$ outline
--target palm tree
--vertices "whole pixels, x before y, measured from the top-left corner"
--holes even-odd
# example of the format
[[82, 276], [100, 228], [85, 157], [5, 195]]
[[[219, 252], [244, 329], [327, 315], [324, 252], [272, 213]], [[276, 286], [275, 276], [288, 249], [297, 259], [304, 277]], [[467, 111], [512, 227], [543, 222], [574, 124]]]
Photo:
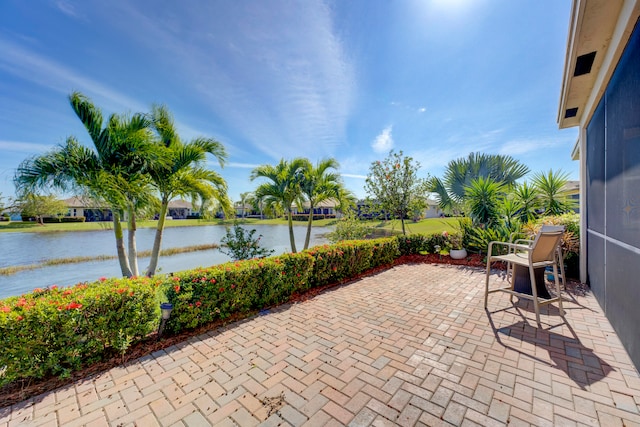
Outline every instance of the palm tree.
[[534, 220], [537, 216], [537, 211], [540, 207], [539, 194], [537, 189], [535, 186], [529, 185], [526, 181], [519, 185], [516, 186], [513, 192], [514, 200], [518, 207], [518, 211], [517, 215], [521, 222], [524, 224]]
[[314, 212], [314, 208], [320, 203], [329, 199], [338, 200], [341, 194], [341, 184], [339, 175], [330, 171], [330, 169], [338, 170], [339, 164], [333, 157], [319, 161], [315, 166], [309, 161], [305, 159], [304, 169], [302, 175], [302, 180], [300, 186], [301, 192], [309, 204], [309, 214], [305, 239], [304, 250], [308, 249], [309, 245]]
[[219, 202], [224, 212], [229, 215], [232, 210], [231, 203], [228, 198], [226, 181], [216, 172], [205, 168], [207, 153], [215, 156], [222, 167], [227, 157], [224, 145], [212, 138], [198, 137], [187, 143], [183, 143], [177, 133], [172, 116], [166, 107], [153, 105], [151, 115], [153, 127], [157, 133], [156, 147], [160, 154], [159, 159], [148, 167], [148, 172], [151, 178], [152, 185], [160, 195], [160, 212], [149, 265], [146, 272], [147, 277], [155, 274], [161, 248], [165, 219], [168, 208], [169, 201], [177, 196], [187, 196], [194, 200], [201, 200], [204, 206], [212, 200]]
[[240, 193], [240, 198], [241, 216], [243, 219], [245, 216], [245, 205], [250, 202], [253, 196], [251, 192], [242, 192], [244, 193]]
[[467, 157], [450, 161], [446, 168], [443, 180], [435, 177], [432, 181], [432, 190], [438, 194], [438, 200], [441, 209], [449, 211], [461, 208], [466, 195], [464, 190], [470, 186], [472, 181], [477, 178], [491, 178], [494, 182], [508, 186], [513, 186], [521, 178], [529, 172], [529, 168], [510, 156], [485, 154], [472, 152]]
[[555, 172], [550, 170], [546, 173], [536, 173], [533, 178], [533, 183], [539, 194], [540, 206], [544, 211], [544, 216], [555, 215], [560, 215], [564, 213], [572, 211], [575, 205], [575, 201], [569, 199], [567, 191], [565, 187], [568, 181], [568, 174], [561, 171]]
[[503, 195], [503, 184], [497, 182], [490, 178], [479, 177], [470, 182], [465, 191], [465, 198], [469, 208], [469, 213], [474, 223], [489, 227], [495, 225], [498, 221], [500, 213], [500, 206]]
[[[81, 145], [73, 136], [67, 138], [66, 143], [48, 153], [27, 159], [21, 163], [16, 172], [14, 181], [19, 191], [31, 191], [37, 188], [55, 188], [64, 191], [70, 190], [81, 192], [98, 201], [105, 201], [112, 209], [117, 252], [120, 265], [123, 276], [129, 277], [133, 275], [124, 243], [121, 221], [121, 212], [131, 206], [128, 197], [135, 193], [142, 198], [144, 191], [144, 179], [141, 173], [149, 159], [153, 158], [153, 151], [148, 143], [148, 132], [149, 122], [143, 114], [136, 114], [130, 117], [112, 114], [105, 124], [101, 111], [85, 95], [74, 91], [69, 97], [71, 107], [86, 128], [93, 143], [94, 149]], [[131, 237], [135, 242], [135, 233]]]
[[259, 185], [255, 192], [256, 197], [263, 200], [268, 207], [274, 209], [282, 209], [288, 217], [289, 236], [292, 252], [296, 253], [295, 237], [293, 231], [292, 215], [291, 206], [301, 195], [300, 185], [307, 160], [299, 158], [295, 158], [290, 162], [282, 158], [276, 166], [266, 164], [259, 166], [252, 170], [250, 177], [252, 181], [258, 178], [265, 178], [270, 182], [265, 182]]

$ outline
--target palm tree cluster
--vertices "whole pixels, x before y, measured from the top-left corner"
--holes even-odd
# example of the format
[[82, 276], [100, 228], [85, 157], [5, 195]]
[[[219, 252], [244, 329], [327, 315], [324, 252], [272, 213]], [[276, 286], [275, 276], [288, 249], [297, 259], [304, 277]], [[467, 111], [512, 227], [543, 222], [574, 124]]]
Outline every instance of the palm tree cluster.
[[454, 160], [448, 164], [443, 179], [436, 178], [432, 179], [432, 189], [437, 195], [440, 207], [446, 211], [454, 213], [463, 213], [471, 217], [475, 224], [487, 227], [504, 224], [513, 229], [514, 222], [525, 224], [541, 216], [558, 215], [572, 211], [575, 207], [575, 201], [570, 199], [566, 186], [569, 175], [560, 171], [534, 174], [531, 182], [517, 182], [529, 173], [530, 168], [509, 156], [471, 153], [468, 157]]
[[[145, 273], [150, 276], [155, 273], [160, 252], [165, 218], [170, 200], [177, 196], [188, 196], [204, 205], [216, 200], [226, 212], [230, 211], [226, 181], [216, 172], [205, 168], [207, 154], [214, 155], [222, 166], [226, 158], [226, 151], [221, 143], [211, 138], [198, 138], [184, 143], [177, 133], [171, 114], [165, 106], [153, 106], [150, 113], [137, 113], [132, 116], [113, 114], [105, 121], [101, 111], [91, 100], [79, 92], [74, 92], [69, 97], [71, 107], [86, 129], [93, 144], [92, 148], [83, 145], [73, 136], [67, 138], [66, 142], [48, 153], [27, 159], [18, 166], [14, 179], [19, 194], [25, 194], [39, 190], [52, 188], [64, 191], [72, 191], [111, 206], [118, 258], [123, 276], [129, 277], [139, 275], [135, 234], [136, 230], [136, 216], [145, 209], [159, 209], [160, 213], [150, 263]], [[125, 246], [121, 220], [125, 213], [128, 221], [128, 252]]]
[[337, 201], [339, 210], [354, 203], [355, 197], [350, 191], [345, 188], [337, 171], [339, 164], [335, 159], [329, 158], [318, 161], [316, 165], [304, 158], [296, 158], [291, 160], [281, 159], [279, 163], [275, 165], [264, 164], [257, 167], [251, 172], [250, 180], [264, 179], [251, 196], [246, 196], [249, 200], [253, 200], [260, 205], [260, 209], [267, 209], [285, 214], [288, 221], [290, 243], [292, 252], [297, 252], [293, 227], [293, 206], [309, 208], [304, 249], [308, 249], [310, 240], [314, 209], [321, 203], [330, 199]]

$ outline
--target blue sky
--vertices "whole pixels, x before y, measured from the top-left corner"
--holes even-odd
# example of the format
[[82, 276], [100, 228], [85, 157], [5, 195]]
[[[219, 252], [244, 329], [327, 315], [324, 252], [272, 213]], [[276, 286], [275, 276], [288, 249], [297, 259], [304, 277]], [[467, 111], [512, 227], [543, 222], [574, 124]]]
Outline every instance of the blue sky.
[[[556, 121], [571, 4], [571, 0], [475, 0], [231, 1], [191, 0], [187, 2], [144, 0], [2, 0], [0, 9], [0, 194], [12, 196], [14, 170], [24, 158], [46, 152], [72, 135], [89, 145], [89, 137], [68, 104], [67, 95], [79, 89], [106, 113], [147, 112], [153, 103], [165, 103], [173, 113], [182, 137], [211, 136], [223, 143], [229, 152], [229, 164], [219, 172], [228, 182], [232, 200], [257, 186], [248, 179], [254, 166], [300, 156], [315, 161], [328, 156], [338, 159], [346, 186], [362, 198], [364, 181], [372, 161], [384, 158], [390, 149], [401, 150], [421, 163], [420, 175], [441, 176], [447, 163], [473, 151], [512, 155], [535, 171], [562, 170], [578, 180], [578, 163], [569, 159], [577, 134], [577, 129], [559, 130]], [[210, 167], [220, 169], [212, 159]]]

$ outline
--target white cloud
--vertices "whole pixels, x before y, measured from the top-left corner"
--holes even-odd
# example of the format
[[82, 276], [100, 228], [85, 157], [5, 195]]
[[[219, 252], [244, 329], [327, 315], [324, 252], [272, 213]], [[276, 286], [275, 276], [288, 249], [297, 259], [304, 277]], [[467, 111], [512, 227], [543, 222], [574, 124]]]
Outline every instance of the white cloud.
[[366, 179], [367, 177], [366, 175], [352, 174], [345, 173], [341, 173], [341, 175], [342, 177], [360, 179]]
[[116, 4], [121, 10], [117, 14], [105, 9], [107, 19], [136, 42], [171, 60], [167, 64], [202, 100], [215, 116], [240, 133], [239, 137], [251, 143], [254, 148], [275, 159], [294, 156], [319, 157], [333, 154], [335, 147], [344, 143], [356, 87], [354, 66], [348, 57], [341, 38], [335, 32], [332, 8], [321, 2], [290, 2], [275, 0], [269, 3], [259, 2], [245, 3], [238, 7], [226, 7], [224, 13], [220, 13], [220, 6], [207, 2], [195, 3], [187, 10], [176, 2], [174, 7], [145, 9], [130, 1]]
[[47, 145], [45, 144], [15, 141], [0, 140], [0, 151], [24, 152], [25, 153], [39, 153], [44, 152], [55, 148], [51, 145]]
[[0, 69], [3, 69], [19, 78], [27, 80], [39, 85], [67, 95], [74, 90], [79, 90], [91, 97], [97, 96], [106, 101], [108, 108], [113, 110], [132, 109], [136, 111], [143, 111], [147, 108], [137, 101], [104, 85], [82, 75], [57, 62], [37, 53], [26, 49], [15, 43], [0, 38], [0, 49], [3, 53], [0, 57]]
[[560, 140], [549, 138], [551, 139], [515, 139], [507, 142], [499, 148], [499, 154], [514, 156], [525, 154], [530, 152], [539, 151], [545, 148], [557, 147], [565, 144], [565, 141], [558, 141]]
[[375, 139], [371, 145], [374, 151], [378, 153], [385, 153], [392, 149], [394, 145], [392, 134], [392, 126], [390, 125], [383, 130]]
[[77, 11], [74, 5], [69, 2], [70, 1], [64, 0], [59, 0], [55, 2], [55, 6], [63, 13], [68, 16], [75, 18], [80, 18], [80, 16]]
[[418, 110], [419, 113], [423, 113], [426, 112], [426, 108], [424, 107], [420, 107]]
[[253, 169], [261, 165], [256, 164], [253, 164], [236, 162], [230, 162], [226, 164], [225, 163], [225, 167], [233, 168], [252, 169]]

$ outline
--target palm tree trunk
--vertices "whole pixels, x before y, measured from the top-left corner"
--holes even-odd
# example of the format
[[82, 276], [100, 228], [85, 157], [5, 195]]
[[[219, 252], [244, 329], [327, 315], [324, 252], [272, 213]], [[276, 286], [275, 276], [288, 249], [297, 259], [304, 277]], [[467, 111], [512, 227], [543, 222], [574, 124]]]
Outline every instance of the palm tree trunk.
[[287, 208], [288, 218], [289, 234], [291, 247], [292, 249], [292, 253], [296, 253], [297, 252], [295, 242], [295, 238], [293, 230], [292, 213], [290, 207], [288, 210]]
[[124, 243], [123, 232], [122, 226], [120, 220], [120, 215], [114, 208], [112, 211], [114, 228], [114, 232], [116, 241], [117, 253], [120, 266], [123, 277], [131, 277], [132, 275], [128, 262], [127, 255]]
[[161, 247], [166, 214], [168, 209], [168, 201], [163, 198], [161, 208], [160, 214], [158, 220], [150, 261], [149, 265], [145, 274], [149, 277], [153, 276], [157, 267]]
[[402, 217], [401, 220], [402, 231], [403, 235], [406, 235], [405, 226], [404, 217]]
[[129, 263], [132, 275], [137, 276], [139, 275], [138, 260], [137, 261], [136, 233], [137, 226], [136, 224], [135, 209], [131, 206], [129, 210], [128, 229], [128, 236], [129, 258]]
[[306, 235], [305, 239], [304, 250], [308, 249], [310, 241], [310, 236], [312, 227], [313, 217], [313, 206], [310, 206], [309, 216], [308, 221]]

